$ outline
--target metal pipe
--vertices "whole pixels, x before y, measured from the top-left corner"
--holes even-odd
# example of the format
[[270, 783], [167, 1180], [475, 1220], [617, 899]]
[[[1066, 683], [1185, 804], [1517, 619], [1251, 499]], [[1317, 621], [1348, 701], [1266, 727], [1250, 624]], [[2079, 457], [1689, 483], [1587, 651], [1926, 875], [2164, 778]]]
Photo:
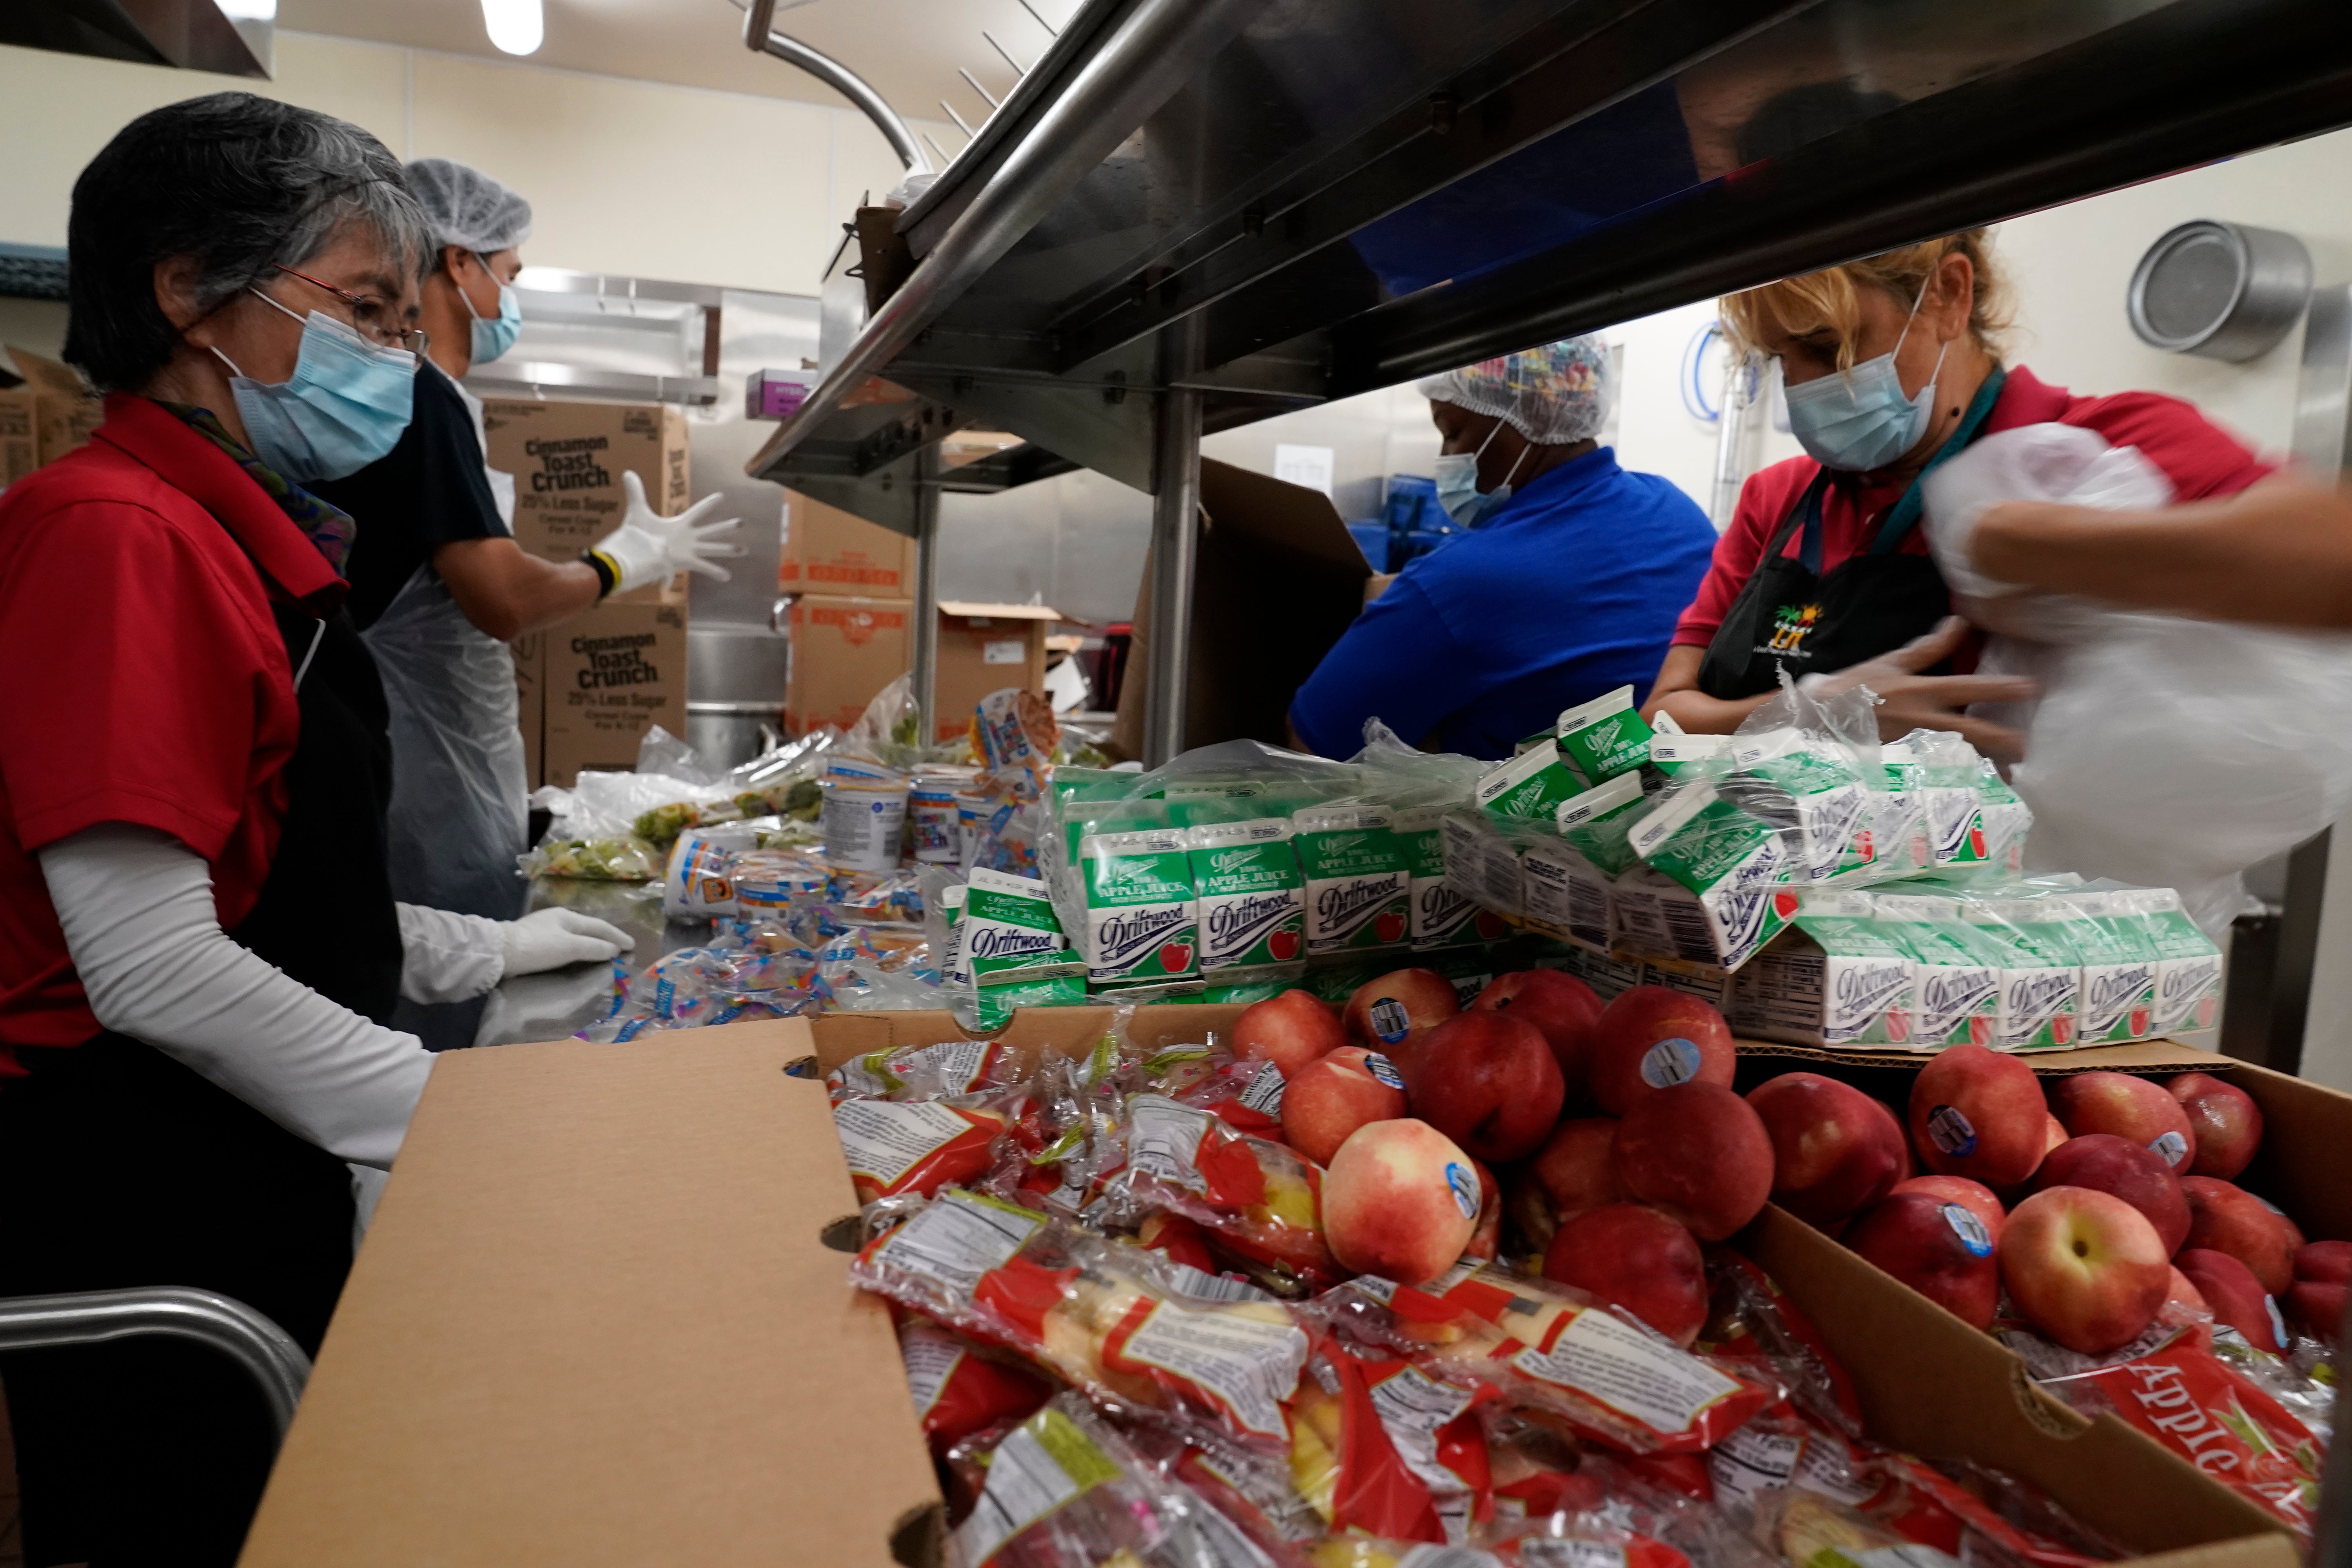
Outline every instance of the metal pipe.
[[975, 134], [972, 129], [954, 108], [942, 99], [938, 100], [941, 108], [956, 124], [970, 141]]
[[938, 626], [938, 540], [940, 505], [940, 455], [938, 447], [929, 445], [917, 453], [914, 478], [916, 487], [915, 535], [916, 551], [914, 618], [911, 653], [913, 694], [919, 711], [919, 743], [929, 746], [937, 738], [936, 688]]
[[871, 85], [829, 56], [773, 29], [772, 24], [777, 0], [751, 0], [746, 10], [744, 42], [751, 51], [773, 56], [811, 74], [849, 100], [877, 126], [908, 172], [929, 172], [930, 165], [906, 122]]
[[981, 29], [982, 37], [1015, 71], [1017, 77], [1025, 77], [1031, 68], [1022, 66], [1005, 47], [985, 29]]
[[1198, 368], [1202, 336], [1197, 314], [1171, 329], [1165, 338], [1167, 390], [1159, 395], [1154, 435], [1151, 574], [1143, 762], [1147, 768], [1158, 768], [1186, 749], [1189, 671], [1200, 505], [1200, 448], [1203, 400], [1201, 392], [1177, 384]]
[[950, 157], [929, 132], [921, 132], [921, 139], [938, 158], [943, 170], [951, 161]]
[[282, 1440], [312, 1368], [310, 1359], [278, 1325], [246, 1304], [212, 1291], [188, 1288], [165, 1287], [0, 1299], [0, 1352], [92, 1344], [135, 1336], [162, 1335], [194, 1341], [228, 1356], [253, 1378], [269, 1408], [278, 1437]]
[[1007, 253], [1075, 185], [1169, 98], [1266, 0], [1142, 0], [1080, 67], [1063, 91], [1044, 110], [902, 286], [883, 304], [843, 357], [746, 468], [757, 478], [838, 408], [849, 391], [885, 369], [927, 324]]
[[1060, 32], [1045, 20], [1030, 0], [1019, 0], [1023, 6], [1050, 37], [1058, 37]]
[[967, 84], [988, 103], [992, 111], [1002, 107], [1000, 100], [989, 93], [966, 68], [958, 67], [958, 73]]

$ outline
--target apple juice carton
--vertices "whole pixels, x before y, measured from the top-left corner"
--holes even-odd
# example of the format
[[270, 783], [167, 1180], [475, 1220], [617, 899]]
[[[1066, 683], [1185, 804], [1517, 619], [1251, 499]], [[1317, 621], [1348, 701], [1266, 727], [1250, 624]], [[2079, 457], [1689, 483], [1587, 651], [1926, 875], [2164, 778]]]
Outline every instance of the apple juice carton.
[[1870, 791], [1849, 761], [1820, 747], [1796, 728], [1782, 728], [1734, 738], [1732, 764], [1751, 782], [1738, 785], [1738, 797], [1750, 813], [1777, 825], [1785, 820], [1797, 829], [1801, 879], [1819, 879], [1839, 871], [1870, 802]]
[[1970, 897], [1962, 900], [1962, 915], [1973, 935], [1998, 955], [2000, 965], [1991, 1048], [2011, 1052], [2075, 1047], [2081, 982], [2080, 962], [2065, 934], [2066, 914], [2040, 900], [2026, 898]]
[[983, 1028], [1008, 1021], [1015, 1005], [1076, 1005], [1084, 1002], [1086, 963], [1069, 945], [1044, 882], [977, 866], [969, 872], [963, 916], [960, 922], [961, 966], [971, 976]]
[[1201, 942], [1199, 963], [1203, 976], [1230, 982], [1259, 970], [1296, 964], [1305, 956], [1306, 890], [1287, 817], [1260, 817], [1242, 821], [1197, 824], [1186, 830], [1193, 883], [1199, 898]]
[[2063, 916], [2065, 932], [2080, 962], [2081, 984], [2076, 1036], [2079, 1044], [2086, 1046], [2141, 1040], [2152, 1037], [2159, 959], [2150, 937], [2116, 921], [2113, 911], [2114, 894], [2097, 890], [2076, 889], [2043, 894], [2043, 901]]
[[1879, 764], [1885, 788], [1872, 795], [1871, 808], [1839, 873], [1841, 879], [1872, 881], [1913, 875], [1932, 866], [1922, 787], [1923, 773], [1916, 752], [1906, 740], [1882, 744]]
[[1410, 942], [1416, 952], [1441, 950], [1495, 940], [1507, 932], [1502, 921], [1481, 907], [1475, 882], [1457, 883], [1449, 876], [1444, 844], [1444, 821], [1451, 808], [1440, 805], [1394, 808], [1392, 827], [1406, 855], [1412, 898], [1409, 921]]
[[1998, 957], [1981, 948], [1960, 916], [1958, 900], [1947, 894], [1871, 894], [1875, 918], [1892, 938], [1910, 952], [1914, 960], [1912, 1042], [1917, 1049], [1934, 1051], [1952, 1044], [1971, 1043], [1990, 1047], [1993, 1041], [2000, 978]]
[[1877, 919], [1868, 894], [1808, 889], [1790, 927], [1738, 974], [1738, 991], [1727, 1013], [1736, 1030], [1765, 1038], [1824, 1047], [1913, 1046], [1916, 963], [1909, 949]]
[[1640, 773], [1624, 773], [1559, 805], [1555, 810], [1556, 838], [1531, 843], [1522, 858], [1522, 884], [1528, 924], [1563, 942], [1597, 952], [1608, 952], [1612, 940], [1612, 888], [1616, 877], [1640, 862], [1627, 840], [1644, 798]]
[[1618, 882], [1616, 906], [1629, 947], [1646, 955], [1679, 958], [1727, 970], [1738, 968], [1781, 929], [1797, 906], [1796, 892], [1782, 886], [1797, 870], [1787, 835], [1722, 797], [1719, 776], [1681, 778], [1630, 831], [1628, 843], [1647, 867], [1628, 871]]
[[1715, 734], [1689, 734], [1663, 727], [1672, 721], [1661, 713], [1661, 727], [1653, 733], [1648, 746], [1650, 765], [1671, 779], [1684, 765], [1697, 762], [1711, 762], [1728, 759], [1734, 743], [1732, 736]]
[[2022, 868], [2025, 844], [2032, 821], [2032, 811], [2001, 776], [1990, 760], [1979, 758], [1976, 783], [1979, 820], [1984, 836], [1986, 862], [2010, 876], [2016, 876]]
[[1538, 744], [1494, 768], [1481, 777], [1475, 792], [1475, 805], [1491, 816], [1502, 819], [1529, 819], [1549, 823], [1558, 804], [1577, 795], [1584, 787], [1562, 760], [1558, 746]]
[[1986, 831], [1979, 765], [1983, 760], [1967, 742], [1949, 732], [1915, 731], [1902, 742], [1915, 758], [1931, 864], [1937, 867], [1984, 865], [1995, 861], [1995, 846]]
[[1561, 712], [1556, 722], [1556, 745], [1564, 767], [1588, 790], [1622, 774], [1637, 773], [1648, 760], [1651, 728], [1642, 720], [1633, 700], [1633, 689], [1628, 685]]
[[1185, 830], [1171, 826], [1139, 831], [1087, 836], [1080, 843], [1080, 866], [1085, 910], [1083, 946], [1090, 985], [1169, 981], [1198, 973], [1200, 910]]
[[1363, 804], [1307, 807], [1293, 815], [1294, 834], [1307, 893], [1307, 950], [1311, 956], [1402, 945], [1410, 931], [1411, 872], [1389, 808]]
[[2110, 897], [2119, 921], [2126, 918], [2152, 946], [2158, 956], [2155, 1009], [2150, 1026], [2156, 1036], [2211, 1028], [2218, 1018], [2222, 959], [2219, 950], [2186, 913], [2177, 890], [2167, 888], [2132, 889]]

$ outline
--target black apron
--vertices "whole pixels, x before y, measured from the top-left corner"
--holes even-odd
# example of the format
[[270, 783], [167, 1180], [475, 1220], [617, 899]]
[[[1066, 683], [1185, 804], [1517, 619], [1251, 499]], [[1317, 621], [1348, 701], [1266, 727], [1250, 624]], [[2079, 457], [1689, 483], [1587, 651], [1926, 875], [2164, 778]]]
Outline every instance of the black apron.
[[[315, 1356], [351, 1261], [354, 1208], [347, 1166], [155, 1048], [109, 1031], [73, 1049], [18, 1048], [28, 1075], [0, 1090], [0, 1297], [169, 1284], [215, 1289], [261, 1310]], [[95, 1568], [233, 1564], [271, 1463], [275, 1436], [251, 1381], [218, 1354], [191, 1343], [152, 1338], [0, 1356], [17, 1452], [27, 1564], [89, 1562]], [[301, 983], [380, 1023], [396, 1002], [402, 953], [384, 850], [391, 766], [384, 697], [371, 658], [345, 613], [321, 622], [292, 605], [275, 611], [298, 681], [300, 737], [287, 767], [288, 805], [278, 846], [257, 903], [230, 936]]]
[[[2005, 382], [2005, 370], [1996, 367], [1982, 384], [1957, 429], [1882, 521], [1870, 548], [1822, 574], [1822, 503], [1833, 472], [1823, 468], [1780, 524], [1706, 649], [1697, 678], [1698, 690], [1717, 700], [1734, 700], [1775, 691], [1782, 667], [1794, 678], [1841, 670], [1891, 651], [1933, 630], [1950, 611], [1949, 591], [1931, 556], [1898, 552], [1922, 511], [1921, 479], [1979, 436]], [[1782, 555], [1791, 531], [1803, 528], [1797, 557]]]

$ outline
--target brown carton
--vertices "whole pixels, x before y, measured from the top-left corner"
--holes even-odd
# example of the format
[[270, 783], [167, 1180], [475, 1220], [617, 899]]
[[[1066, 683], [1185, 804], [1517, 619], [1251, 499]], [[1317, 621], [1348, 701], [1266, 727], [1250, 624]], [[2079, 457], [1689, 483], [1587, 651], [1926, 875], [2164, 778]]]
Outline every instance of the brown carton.
[[672, 605], [608, 602], [548, 631], [544, 655], [542, 769], [544, 783], [569, 787], [580, 770], [634, 771], [642, 737], [656, 723], [675, 734], [684, 734], [688, 680], [687, 616], [683, 607]]
[[791, 651], [784, 714], [786, 731], [797, 736], [826, 723], [845, 729], [855, 724], [875, 695], [911, 668], [913, 605], [905, 599], [803, 595], [793, 600], [787, 617]]
[[544, 773], [545, 659], [548, 641], [554, 633], [545, 630], [527, 634], [510, 644], [515, 667], [518, 703], [518, 721], [524, 745], [527, 786], [535, 791], [547, 782]]
[[[649, 505], [661, 515], [675, 515], [691, 500], [689, 437], [683, 412], [670, 405], [493, 399], [484, 401], [488, 466], [515, 475], [514, 537], [526, 552], [550, 561], [571, 562], [619, 524], [625, 510], [623, 473], [637, 472]], [[672, 584], [635, 590], [608, 603], [681, 603], [687, 579], [683, 574]]]
[[0, 391], [0, 489], [25, 477], [38, 468], [38, 395], [28, 386]]
[[912, 597], [917, 551], [912, 539], [789, 489], [785, 493], [785, 536], [779, 566], [778, 592], [898, 598]]
[[1041, 691], [1045, 671], [1047, 634], [1062, 618], [1059, 612], [1048, 606], [943, 601], [939, 605], [940, 619], [936, 668], [935, 703], [937, 739], [949, 740], [966, 732], [979, 700], [993, 691], [1014, 687]]
[[6, 351], [36, 402], [37, 464], [43, 467], [85, 444], [104, 418], [102, 400], [89, 392], [78, 372], [61, 363], [10, 344]]

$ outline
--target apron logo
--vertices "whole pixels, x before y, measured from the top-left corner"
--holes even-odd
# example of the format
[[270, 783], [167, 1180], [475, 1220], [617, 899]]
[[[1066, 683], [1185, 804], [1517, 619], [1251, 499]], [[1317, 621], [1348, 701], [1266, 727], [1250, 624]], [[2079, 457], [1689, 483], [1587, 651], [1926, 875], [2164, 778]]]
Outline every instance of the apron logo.
[[1819, 622], [1822, 608], [1818, 603], [1801, 605], [1784, 605], [1776, 611], [1771, 637], [1763, 651], [1785, 657], [1804, 657], [1803, 641]]

